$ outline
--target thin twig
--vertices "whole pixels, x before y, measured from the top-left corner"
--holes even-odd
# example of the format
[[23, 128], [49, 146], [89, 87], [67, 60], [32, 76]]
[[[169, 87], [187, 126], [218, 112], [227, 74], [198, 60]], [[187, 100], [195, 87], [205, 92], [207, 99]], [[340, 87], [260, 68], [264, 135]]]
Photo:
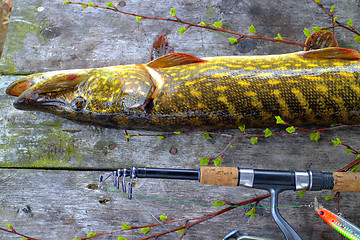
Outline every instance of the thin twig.
[[[347, 26], [336, 20], [335, 22], [334, 20], [334, 16], [331, 12], [327, 11], [321, 3], [322, 2], [318, 1], [313, 0], [317, 5], [318, 7], [324, 11], [324, 13], [328, 15], [332, 22], [333, 26], [332, 27], [334, 32], [334, 28], [338, 26], [343, 28], [354, 33], [358, 35], [360, 35], [360, 32], [357, 31], [353, 28], [351, 28]], [[336, 22], [336, 26], [335, 24]]]
[[[115, 7], [106, 7], [98, 5], [93, 4], [91, 7], [93, 7], [112, 11], [127, 15], [138, 17], [140, 17], [143, 19], [149, 19], [163, 21], [174, 22], [186, 25], [187, 27], [185, 28], [189, 28], [190, 26], [200, 28], [206, 29], [214, 31], [218, 31], [240, 36], [240, 38], [247, 38], [263, 40], [275, 42], [279, 42], [287, 44], [295, 45], [303, 47], [307, 46], [304, 44], [293, 41], [290, 41], [282, 39], [277, 39], [265, 37], [263, 37], [257, 34], [253, 35], [250, 35], [236, 32], [229, 30], [227, 30], [221, 27], [221, 28], [212, 27], [208, 25], [195, 24], [193, 23], [181, 20], [177, 17], [173, 17], [176, 19], [149, 16], [122, 11]], [[67, 4], [79, 5], [89, 7], [89, 5], [85, 3], [68, 1]]]

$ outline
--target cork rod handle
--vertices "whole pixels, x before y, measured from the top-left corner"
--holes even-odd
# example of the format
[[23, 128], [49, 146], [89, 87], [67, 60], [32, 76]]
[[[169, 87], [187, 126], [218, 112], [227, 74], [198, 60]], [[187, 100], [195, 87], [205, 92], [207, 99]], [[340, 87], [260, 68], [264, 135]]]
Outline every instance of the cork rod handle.
[[238, 186], [239, 176], [239, 171], [237, 167], [201, 167], [200, 170], [201, 175], [200, 176], [200, 182], [201, 184], [205, 184], [223, 186]]
[[334, 178], [334, 186], [332, 190], [332, 191], [341, 192], [360, 192], [360, 173], [344, 172], [333, 172]]

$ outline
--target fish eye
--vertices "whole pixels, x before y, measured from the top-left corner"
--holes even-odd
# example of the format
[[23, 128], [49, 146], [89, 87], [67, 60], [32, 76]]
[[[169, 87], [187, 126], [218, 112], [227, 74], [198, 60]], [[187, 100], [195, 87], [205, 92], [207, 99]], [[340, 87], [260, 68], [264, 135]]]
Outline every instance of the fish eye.
[[72, 100], [70, 104], [72, 109], [75, 111], [81, 111], [85, 106], [86, 101], [83, 97], [80, 96], [76, 97], [76, 98]]

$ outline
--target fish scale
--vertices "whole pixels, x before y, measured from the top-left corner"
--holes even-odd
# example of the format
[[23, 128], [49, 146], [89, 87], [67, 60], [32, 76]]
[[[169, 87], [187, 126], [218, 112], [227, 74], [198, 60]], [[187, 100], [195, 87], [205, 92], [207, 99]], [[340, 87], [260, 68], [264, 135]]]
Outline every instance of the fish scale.
[[[360, 54], [353, 50], [338, 48], [329, 48], [312, 51], [278, 55], [258, 56], [236, 56], [199, 58], [186, 54], [176, 53], [166, 55], [146, 64], [125, 65], [102, 68], [39, 74], [17, 80], [8, 87], [7, 93], [18, 97], [13, 106], [25, 110], [38, 110], [55, 114], [78, 122], [127, 129], [138, 129], [172, 131], [196, 129], [205, 130], [235, 128], [244, 124], [248, 127], [268, 127], [276, 125], [275, 116], [279, 116], [290, 124], [299, 125], [340, 123], [345, 124], [360, 124], [360, 82], [359, 78], [360, 64]], [[52, 101], [37, 98], [36, 93], [40, 93]], [[79, 97], [84, 100], [72, 104]]]

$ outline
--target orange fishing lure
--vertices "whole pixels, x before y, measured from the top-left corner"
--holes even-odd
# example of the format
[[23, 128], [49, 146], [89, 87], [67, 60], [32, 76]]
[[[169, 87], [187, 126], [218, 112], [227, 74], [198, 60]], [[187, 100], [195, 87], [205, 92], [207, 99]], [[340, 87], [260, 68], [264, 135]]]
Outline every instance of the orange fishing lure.
[[360, 230], [358, 227], [341, 217], [324, 208], [323, 207], [323, 206], [318, 203], [316, 197], [315, 199], [314, 206], [315, 210], [323, 220], [341, 234], [347, 238], [353, 240], [360, 240]]

